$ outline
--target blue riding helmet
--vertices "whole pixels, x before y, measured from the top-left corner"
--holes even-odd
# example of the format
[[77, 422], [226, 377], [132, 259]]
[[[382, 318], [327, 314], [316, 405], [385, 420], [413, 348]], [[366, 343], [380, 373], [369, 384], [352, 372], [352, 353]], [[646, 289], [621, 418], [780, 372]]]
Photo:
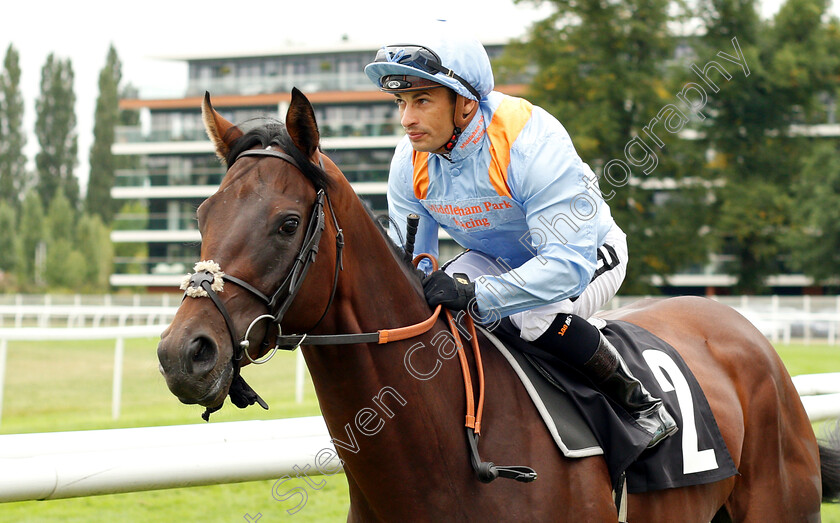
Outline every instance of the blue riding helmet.
[[[448, 87], [460, 95], [478, 101], [488, 95], [494, 89], [494, 79], [489, 58], [482, 44], [477, 40], [455, 36], [442, 37], [438, 36], [420, 44], [400, 44], [383, 46], [378, 52], [373, 62], [365, 67], [364, 72], [373, 83], [385, 91], [410, 90], [404, 77], [418, 77]], [[385, 76], [397, 77], [389, 82], [392, 86], [383, 85], [382, 81]]]

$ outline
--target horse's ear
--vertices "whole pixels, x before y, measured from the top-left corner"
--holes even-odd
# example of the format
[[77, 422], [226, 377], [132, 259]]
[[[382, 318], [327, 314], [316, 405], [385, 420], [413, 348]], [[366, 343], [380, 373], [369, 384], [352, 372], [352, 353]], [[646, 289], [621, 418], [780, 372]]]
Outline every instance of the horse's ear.
[[213, 107], [210, 100], [209, 92], [205, 92], [204, 99], [202, 105], [202, 116], [207, 135], [213, 143], [215, 147], [217, 156], [223, 161], [225, 161], [231, 145], [234, 141], [243, 135], [243, 132], [236, 126], [221, 116]]
[[309, 101], [301, 91], [293, 87], [292, 91], [291, 102], [286, 115], [286, 128], [294, 143], [297, 147], [309, 157], [313, 156], [319, 145], [319, 132], [315, 117], [314, 111]]

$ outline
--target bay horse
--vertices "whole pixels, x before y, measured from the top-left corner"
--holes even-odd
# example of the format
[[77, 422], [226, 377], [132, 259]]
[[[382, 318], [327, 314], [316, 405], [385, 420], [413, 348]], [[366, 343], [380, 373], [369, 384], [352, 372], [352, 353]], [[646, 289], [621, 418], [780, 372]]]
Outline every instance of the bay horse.
[[[268, 352], [278, 327], [284, 332], [330, 335], [360, 334], [421, 323], [432, 315], [418, 277], [375, 222], [337, 166], [320, 151], [318, 126], [310, 102], [295, 88], [284, 123], [261, 126], [246, 133], [217, 114], [206, 94], [202, 109], [208, 134], [229, 169], [219, 188], [197, 209], [202, 260], [213, 260], [227, 276], [215, 282], [194, 278], [193, 289], [214, 287], [209, 299], [184, 299], [158, 346], [159, 365], [170, 390], [183, 402], [215, 409], [222, 405], [242, 366]], [[473, 472], [463, 430], [466, 400], [460, 365], [443, 356], [433, 337], [448, 327], [439, 317], [431, 329], [409, 339], [379, 344], [360, 338], [357, 344], [302, 346], [325, 420], [346, 473], [350, 499], [348, 521], [617, 521], [609, 473], [602, 456], [566, 459], [554, 443], [526, 391], [500, 353], [481, 340], [487, 384], [481, 452], [497, 462], [519, 462], [535, 466], [540, 478], [530, 484], [503, 480], [482, 484]], [[737, 312], [708, 298], [683, 297], [635, 304], [605, 315], [646, 328], [676, 348], [701, 384], [739, 474], [715, 483], [629, 495], [628, 520], [641, 521], [819, 521], [821, 499], [839, 495], [837, 450], [819, 445], [790, 377], [768, 340]], [[240, 347], [243, 337], [264, 342]]]

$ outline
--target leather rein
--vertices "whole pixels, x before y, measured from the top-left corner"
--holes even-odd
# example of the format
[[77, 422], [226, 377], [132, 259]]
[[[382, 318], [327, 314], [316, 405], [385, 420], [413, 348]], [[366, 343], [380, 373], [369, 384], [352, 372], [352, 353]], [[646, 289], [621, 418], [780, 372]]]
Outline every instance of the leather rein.
[[[225, 320], [234, 350], [234, 367], [244, 354], [254, 364], [266, 363], [279, 350], [294, 350], [303, 345], [385, 344], [416, 337], [429, 331], [437, 321], [442, 307], [438, 305], [430, 317], [419, 323], [409, 326], [366, 333], [319, 335], [299, 334], [283, 335], [280, 323], [296, 297], [311, 266], [315, 261], [326, 220], [324, 206], [325, 199], [336, 231], [336, 255], [334, 276], [329, 300], [320, 318], [309, 331], [314, 330], [325, 317], [334, 300], [340, 272], [343, 268], [342, 258], [344, 238], [328, 195], [324, 189], [318, 189], [305, 238], [289, 273], [274, 293], [269, 297], [242, 279], [223, 273], [216, 263], [212, 269], [199, 270], [200, 263], [196, 265], [196, 273], [189, 276], [182, 286], [185, 290], [184, 298], [206, 296], [210, 298]], [[514, 479], [521, 482], [529, 482], [536, 479], [537, 473], [528, 467], [518, 466], [497, 466], [493, 463], [482, 461], [477, 448], [481, 427], [484, 399], [484, 373], [474, 322], [469, 314], [464, 315], [474, 354], [479, 384], [478, 404], [476, 408], [470, 370], [457, 325], [448, 309], [444, 311], [456, 345], [464, 381], [467, 410], [465, 422], [471, 463], [480, 481], [487, 483], [499, 477]], [[216, 292], [221, 292], [223, 285], [214, 285], [219, 279], [235, 284], [254, 296], [266, 306], [268, 313], [253, 319], [240, 342], [237, 337], [233, 320]], [[262, 320], [271, 320], [277, 329], [275, 346], [267, 357], [255, 361], [249, 354], [249, 335], [252, 328]], [[244, 151], [228, 166], [228, 171], [241, 157], [273, 157], [288, 162], [300, 171], [305, 172], [294, 157], [269, 147]], [[427, 254], [420, 254], [414, 260], [415, 267], [423, 258], [429, 259], [437, 270], [437, 260]], [[268, 328], [261, 344], [264, 348], [268, 346]], [[266, 404], [254, 393], [257, 402], [266, 409]], [[323, 161], [319, 154], [319, 166], [323, 171]]]

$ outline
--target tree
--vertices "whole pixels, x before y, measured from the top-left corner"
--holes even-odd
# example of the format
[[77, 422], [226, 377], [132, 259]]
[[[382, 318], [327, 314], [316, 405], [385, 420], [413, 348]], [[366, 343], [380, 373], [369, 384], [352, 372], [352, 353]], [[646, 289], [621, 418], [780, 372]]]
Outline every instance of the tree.
[[[550, 0], [556, 11], [546, 19], [535, 24], [524, 41], [508, 45], [504, 56], [495, 65], [500, 77], [515, 76], [537, 66], [526, 97], [555, 115], [570, 133], [578, 153], [600, 176], [601, 190], [608, 199], [614, 219], [627, 234], [632, 261], [622, 291], [632, 293], [651, 292], [650, 275], [663, 276], [706, 259], [710, 236], [701, 234], [707, 220], [705, 212], [686, 212], [687, 209], [702, 209], [706, 193], [696, 167], [703, 163], [703, 150], [696, 143], [678, 139], [676, 132], [663, 132], [661, 123], [655, 139], [644, 131], [664, 108], [675, 102], [671, 61], [677, 40], [667, 32], [668, 25], [680, 18], [679, 3], [668, 0]], [[694, 237], [692, 248], [686, 248], [686, 237]]]
[[782, 238], [789, 225], [792, 200], [788, 192], [781, 192], [778, 184], [755, 180], [747, 184], [727, 184], [725, 196], [718, 207], [719, 214], [716, 226], [721, 231], [726, 231], [727, 241], [724, 245], [724, 254], [734, 255], [735, 263], [729, 272], [737, 276], [736, 292], [757, 293], [765, 289], [767, 276], [781, 273], [780, 256], [783, 250]]
[[75, 213], [67, 197], [61, 193], [57, 193], [47, 208], [46, 225], [48, 244], [64, 238], [74, 243], [75, 239]]
[[[113, 246], [115, 262], [121, 264], [121, 272], [128, 274], [143, 274], [147, 272], [146, 262], [149, 256], [147, 243], [118, 243]], [[140, 201], [135, 200], [124, 203], [113, 224], [113, 230], [143, 230], [148, 229], [149, 216], [148, 207]]]
[[47, 285], [52, 289], [79, 290], [84, 282], [85, 266], [87, 262], [79, 251], [74, 249], [71, 241], [64, 239], [58, 239], [47, 248], [47, 254], [44, 272]]
[[9, 272], [14, 270], [17, 262], [16, 255], [17, 250], [16, 217], [16, 212], [12, 204], [6, 201], [0, 200], [0, 272]]
[[85, 206], [88, 213], [99, 215], [105, 224], [111, 224], [115, 210], [110, 192], [114, 184], [115, 172], [115, 163], [111, 149], [115, 139], [115, 130], [119, 117], [119, 85], [121, 78], [121, 63], [112, 44], [109, 50], [105, 65], [99, 74], [99, 94], [95, 111], [94, 140], [90, 154], [90, 173]]
[[75, 103], [76, 99], [73, 87], [74, 73], [69, 59], [63, 61], [50, 54], [42, 70], [40, 95], [36, 102], [36, 117], [35, 132], [41, 148], [36, 157], [36, 164], [38, 175], [38, 190], [44, 204], [48, 206], [59, 191], [63, 192], [69, 201], [73, 209], [77, 209], [79, 194], [78, 182], [73, 171], [78, 163], [77, 154], [78, 147], [76, 129]]
[[[668, 275], [706, 262], [712, 251], [732, 258], [724, 269], [737, 278], [736, 292], [763, 291], [767, 277], [780, 271], [787, 256], [785, 234], [792, 224], [794, 208], [802, 205], [787, 196], [801, 169], [800, 158], [809, 156], [813, 141], [797, 136], [797, 126], [826, 122], [826, 110], [837, 98], [837, 80], [840, 76], [840, 21], [826, 18], [828, 0], [788, 0], [771, 22], [761, 21], [754, 0], [701, 0], [692, 4], [662, 0], [550, 0], [557, 11], [533, 27], [525, 40], [510, 45], [495, 67], [501, 80], [535, 70], [528, 97], [554, 114], [570, 132], [579, 154], [599, 174], [602, 192], [608, 196], [615, 220], [627, 233], [632, 261], [622, 292], [651, 292], [640, 284], [656, 274], [667, 280]], [[683, 18], [701, 28], [692, 35], [678, 37], [668, 32]]]
[[825, 142], [818, 145], [809, 157], [804, 160], [801, 177], [793, 188], [793, 196], [797, 204], [793, 208], [793, 223], [785, 239], [791, 253], [791, 265], [814, 279], [817, 283], [837, 285], [836, 279], [840, 273], [840, 203], [840, 152], [836, 143]]
[[40, 278], [39, 268], [36, 262], [38, 255], [39, 246], [46, 241], [44, 211], [40, 196], [36, 190], [29, 190], [23, 202], [19, 226], [19, 236], [17, 269], [19, 284], [33, 286]]
[[716, 191], [716, 218], [712, 225], [715, 235], [723, 238], [722, 251], [735, 259], [727, 268], [737, 279], [735, 292], [752, 293], [764, 291], [768, 277], [781, 271], [780, 262], [787, 252], [784, 233], [790, 226], [795, 201], [788, 196], [790, 186], [796, 184], [801, 165], [798, 159], [808, 156], [811, 142], [793, 135], [791, 125], [813, 123], [821, 94], [833, 90], [838, 70], [836, 55], [828, 49], [831, 39], [823, 20], [827, 7], [825, 0], [787, 0], [771, 24], [758, 18], [755, 0], [710, 0], [704, 12], [706, 33], [698, 42], [698, 48], [711, 55], [721, 56], [720, 52], [742, 56], [743, 66], [730, 65], [730, 73], [738, 78], [709, 97], [704, 128], [707, 144], [717, 158], [712, 169], [722, 183]]
[[26, 143], [26, 136], [23, 126], [24, 103], [20, 87], [21, 70], [19, 64], [19, 54], [11, 44], [7, 49], [4, 61], [4, 70], [0, 78], [0, 201], [6, 201], [13, 205], [16, 210], [20, 207], [20, 200], [26, 180], [26, 158], [24, 154], [24, 147]]
[[785, 114], [788, 123], [825, 123], [825, 107], [820, 99], [822, 94], [831, 93], [837, 88], [837, 75], [840, 71], [840, 57], [837, 53], [840, 42], [837, 18], [824, 21], [829, 5], [828, 0], [786, 0], [775, 17], [772, 32], [774, 45], [774, 86], [790, 111]]
[[47, 253], [45, 271], [45, 278], [48, 286], [77, 290], [81, 287], [85, 279], [85, 274], [87, 265], [96, 261], [87, 259], [73, 247], [78, 244], [76, 236], [75, 213], [67, 197], [61, 192], [57, 192], [49, 205], [45, 225], [48, 233], [47, 238]]
[[99, 216], [85, 213], [80, 219], [76, 231], [76, 240], [79, 252], [85, 260], [83, 278], [85, 287], [90, 290], [104, 291], [108, 289], [110, 276], [112, 271], [114, 249], [110, 239], [110, 231], [102, 222]]

